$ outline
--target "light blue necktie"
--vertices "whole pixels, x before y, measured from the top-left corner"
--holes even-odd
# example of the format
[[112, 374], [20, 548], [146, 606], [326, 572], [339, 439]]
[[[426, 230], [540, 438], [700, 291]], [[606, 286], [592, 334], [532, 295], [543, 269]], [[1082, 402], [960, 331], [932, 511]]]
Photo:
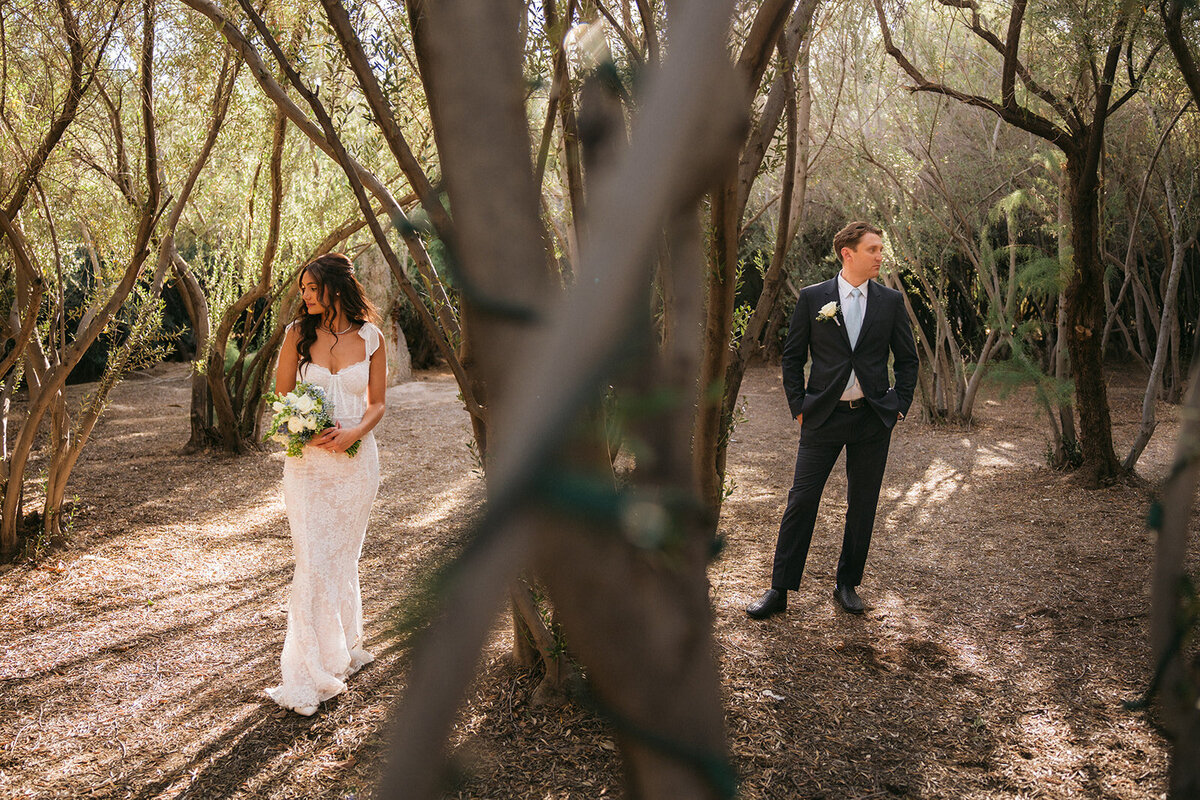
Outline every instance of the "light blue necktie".
[[[847, 334], [852, 348], [855, 346], [860, 332], [863, 314], [861, 301], [862, 291], [855, 286], [851, 291], [843, 309], [843, 318], [846, 324]], [[851, 393], [857, 396], [862, 394], [861, 390], [853, 391], [857, 382], [857, 375], [852, 371], [843, 395]]]
[[843, 316], [846, 323], [848, 336], [852, 347], [856, 345], [862, 322], [862, 308], [861, 299], [862, 293], [860, 289], [856, 287], [851, 290], [848, 303], [843, 311]]

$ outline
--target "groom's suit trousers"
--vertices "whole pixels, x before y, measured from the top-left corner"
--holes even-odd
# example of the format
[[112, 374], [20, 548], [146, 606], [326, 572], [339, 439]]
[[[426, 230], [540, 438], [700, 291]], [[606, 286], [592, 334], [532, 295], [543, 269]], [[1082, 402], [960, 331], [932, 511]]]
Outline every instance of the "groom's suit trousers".
[[847, 509], [842, 547], [835, 580], [839, 586], [855, 587], [861, 584], [871, 538], [890, 442], [891, 430], [870, 407], [865, 404], [856, 409], [839, 408], [817, 426], [802, 426], [793, 482], [777, 539], [771, 584], [774, 589], [799, 589], [823, 489], [841, 451], [846, 451]]

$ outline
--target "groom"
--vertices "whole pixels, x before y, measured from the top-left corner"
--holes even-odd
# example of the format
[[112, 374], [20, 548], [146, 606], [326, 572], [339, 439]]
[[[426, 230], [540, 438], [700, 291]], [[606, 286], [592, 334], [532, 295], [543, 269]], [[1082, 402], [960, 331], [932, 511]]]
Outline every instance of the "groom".
[[[793, 483], [778, 534], [770, 590], [745, 610], [757, 620], [785, 611], [787, 590], [798, 590], [823, 489], [840, 451], [846, 450], [848, 510], [833, 596], [848, 613], [861, 614], [865, 607], [855, 591], [863, 576], [893, 426], [909, 409], [917, 379], [918, 357], [902, 294], [870, 280], [879, 274], [882, 255], [882, 231], [866, 222], [852, 222], [835, 236], [833, 244], [842, 264], [841, 272], [831, 280], [803, 288], [796, 304], [782, 358], [783, 383], [792, 414], [801, 428]], [[889, 350], [894, 357], [895, 386], [890, 386], [888, 370]], [[806, 381], [805, 364], [811, 360], [811, 369]]]

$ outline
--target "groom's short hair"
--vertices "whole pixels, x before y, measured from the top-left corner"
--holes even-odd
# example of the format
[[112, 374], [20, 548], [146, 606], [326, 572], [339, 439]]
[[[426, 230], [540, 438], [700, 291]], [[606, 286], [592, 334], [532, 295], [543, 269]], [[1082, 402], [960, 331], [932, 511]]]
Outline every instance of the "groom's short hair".
[[840, 263], [841, 257], [841, 250], [845, 247], [855, 248], [864, 235], [872, 233], [882, 237], [883, 231], [879, 228], [865, 221], [855, 221], [848, 224], [836, 234], [833, 240], [833, 250]]

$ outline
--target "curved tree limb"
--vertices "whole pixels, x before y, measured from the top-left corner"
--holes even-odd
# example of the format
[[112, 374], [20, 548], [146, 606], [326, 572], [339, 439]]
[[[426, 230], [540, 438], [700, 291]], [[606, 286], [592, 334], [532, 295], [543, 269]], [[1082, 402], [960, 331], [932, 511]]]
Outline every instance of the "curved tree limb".
[[917, 84], [908, 90], [915, 92], [921, 91], [945, 95], [967, 104], [987, 109], [1014, 125], [1047, 140], [1065, 150], [1072, 146], [1072, 135], [1047, 119], [1014, 102], [1010, 107], [985, 97], [960, 91], [945, 85], [929, 81], [894, 43], [881, 0], [873, 0], [880, 24], [885, 49], [897, 63]]
[[[14, 346], [7, 356], [0, 360], [0, 379], [4, 378], [8, 373], [22, 358], [35, 330], [42, 297], [45, 291], [45, 282], [30, 257], [28, 245], [20, 231], [1, 209], [0, 211], [0, 232], [8, 237], [11, 250], [17, 270], [23, 272], [32, 292], [26, 302], [27, 311], [25, 320], [14, 336]], [[14, 308], [18, 301], [14, 299]]]
[[1160, 0], [1160, 13], [1162, 17], [1167, 42], [1174, 56], [1195, 103], [1200, 109], [1200, 66], [1183, 33], [1182, 17], [1185, 0]]
[[660, 60], [660, 46], [656, 23], [652, 9], [649, 4], [648, 0], [636, 0], [636, 4], [642, 24], [646, 42], [646, 61], [657, 64]]
[[[673, 46], [662, 72], [648, 78], [649, 93], [634, 121], [632, 142], [607, 174], [598, 180], [590, 203], [592, 232], [582, 252], [580, 274], [603, 276], [603, 281], [581, 280], [570, 289], [509, 377], [503, 416], [497, 408], [498, 441], [489, 473], [488, 535], [471, 552], [447, 595], [445, 616], [435, 622], [414, 657], [385, 789], [394, 797], [428, 797], [432, 792], [443, 741], [506, 583], [529, 551], [529, 527], [539, 523], [520, 512], [595, 387], [623, 360], [631, 326], [645, 315], [649, 270], [665, 220], [697, 199], [735, 145], [745, 106], [739, 80], [730, 76], [724, 46], [728, 5], [710, 3], [691, 8], [672, 38]], [[430, 22], [434, 85], [443, 114], [451, 103], [461, 104], [450, 117], [434, 115], [450, 124], [475, 107], [472, 98], [455, 95], [461, 81], [477, 80], [474, 72], [438, 59], [436, 24]], [[463, 134], [465, 149], [441, 147], [447, 178], [471, 184], [482, 168], [471, 160], [470, 136]], [[469, 213], [450, 186], [462, 238], [485, 235], [487, 227], [468, 227]], [[537, 251], [536, 206], [520, 213], [533, 215], [521, 225], [524, 253]], [[486, 41], [476, 20], [447, 26], [449, 37], [471, 27], [470, 41]], [[692, 773], [692, 791], [674, 795], [699, 798], [715, 794], [700, 775]], [[566, 633], [586, 664], [584, 634]], [[707, 744], [713, 728], [707, 723], [691, 735]], [[444, 13], [449, 2], [429, 8], [429, 15]], [[521, 269], [505, 261], [495, 269]], [[636, 720], [646, 727], [662, 720]], [[458, 67], [460, 75], [443, 76]], [[629, 186], [643, 187], [631, 196]]]
[[366, 55], [360, 39], [354, 30], [349, 14], [340, 0], [321, 0], [322, 5], [355, 74], [375, 120], [402, 171], [418, 197], [440, 238], [451, 245], [455, 239], [452, 221], [425, 172], [414, 155], [396, 120], [395, 113], [382, 90]]

